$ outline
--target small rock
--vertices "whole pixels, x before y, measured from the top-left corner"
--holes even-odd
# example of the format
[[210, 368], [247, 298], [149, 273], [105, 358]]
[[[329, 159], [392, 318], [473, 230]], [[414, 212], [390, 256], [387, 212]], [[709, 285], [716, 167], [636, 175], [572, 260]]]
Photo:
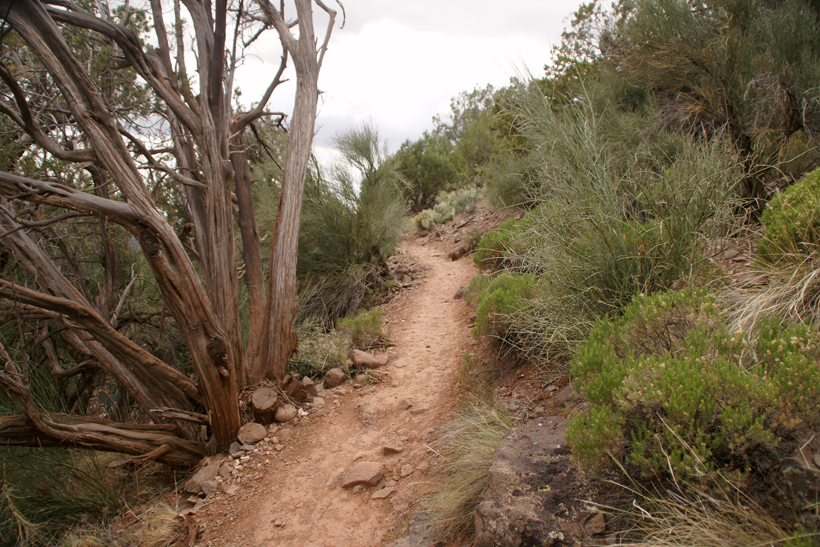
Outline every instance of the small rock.
[[422, 462], [421, 464], [416, 467], [416, 471], [423, 472], [425, 472], [430, 466], [428, 462]]
[[318, 396], [318, 388], [312, 379], [308, 376], [304, 376], [301, 382], [305, 389], [310, 395], [314, 397]]
[[401, 478], [405, 478], [409, 476], [414, 472], [414, 468], [410, 465], [409, 464], [405, 464], [401, 466], [400, 476]]
[[554, 395], [554, 399], [556, 403], [560, 405], [564, 405], [568, 403], [575, 397], [575, 393], [573, 388], [571, 384], [569, 384], [556, 394]]
[[210, 480], [202, 483], [202, 493], [206, 496], [211, 496], [217, 492], [218, 488], [218, 483], [214, 480]]
[[394, 440], [388, 442], [384, 444], [382, 450], [384, 454], [393, 454], [401, 452], [404, 448], [403, 444], [399, 440]]
[[584, 529], [587, 534], [597, 534], [602, 533], [606, 531], [606, 522], [605, 517], [603, 513], [598, 512], [591, 517], [584, 525]]
[[338, 368], [333, 368], [327, 372], [323, 380], [323, 384], [326, 389], [331, 389], [336, 387], [340, 385], [346, 381], [347, 377], [342, 369]]
[[397, 360], [393, 361], [393, 366], [396, 368], [403, 368], [406, 364], [406, 362], [402, 360]]
[[413, 405], [409, 400], [405, 399], [404, 399], [400, 401], [400, 406], [405, 410], [410, 409]]
[[367, 381], [367, 375], [365, 374], [356, 374], [354, 378], [354, 383], [357, 384], [361, 385], [366, 383]]
[[386, 498], [395, 491], [395, 488], [390, 487], [386, 487], [380, 489], [376, 491], [371, 495], [371, 499], [384, 499]]
[[244, 454], [244, 450], [242, 449], [242, 445], [241, 445], [237, 442], [233, 442], [229, 447], [229, 454], [234, 457], [238, 457]]
[[272, 437], [275, 435], [279, 428], [279, 426], [275, 424], [272, 424], [267, 427], [268, 435]]
[[295, 418], [297, 414], [297, 410], [295, 406], [288, 404], [286, 404], [279, 407], [276, 411], [274, 419], [280, 423], [286, 423], [291, 421]]
[[380, 482], [384, 475], [384, 465], [378, 462], [359, 462], [348, 471], [343, 479], [342, 484], [342, 488], [351, 488], [357, 485], [376, 486]]
[[229, 477], [231, 474], [232, 470], [231, 466], [227, 464], [223, 464], [219, 469], [218, 473], [222, 478]]
[[353, 349], [350, 354], [350, 358], [356, 368], [363, 368], [376, 369], [384, 366], [388, 364], [388, 356], [385, 354], [375, 356], [361, 350]]
[[469, 288], [465, 286], [458, 289], [453, 298], [455, 300], [461, 299], [466, 293], [468, 289]]
[[277, 444], [273, 446], [276, 451], [280, 451], [284, 449], [285, 448], [283, 444]]
[[192, 476], [186, 483], [184, 487], [185, 491], [192, 494], [199, 494], [202, 490], [203, 484], [208, 481], [212, 481], [217, 475], [220, 465], [218, 462], [209, 462]]
[[256, 449], [254, 445], [242, 445], [241, 448], [243, 451], [248, 452], [252, 452]]
[[313, 408], [318, 410], [319, 409], [323, 407], [325, 402], [323, 397], [314, 397], [313, 404]]
[[264, 439], [267, 435], [267, 430], [263, 425], [253, 422], [251, 422], [241, 427], [237, 435], [238, 441], [243, 444], [254, 444]]

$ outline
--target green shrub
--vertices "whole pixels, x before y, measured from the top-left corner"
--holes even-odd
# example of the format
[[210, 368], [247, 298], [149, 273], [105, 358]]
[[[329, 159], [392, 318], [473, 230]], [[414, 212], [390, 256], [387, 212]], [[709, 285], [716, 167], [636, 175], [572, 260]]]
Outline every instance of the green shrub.
[[364, 310], [360, 310], [356, 316], [341, 318], [337, 321], [337, 329], [349, 337], [353, 346], [358, 349], [366, 350], [375, 347], [389, 343], [389, 332], [385, 332], [382, 328], [382, 311], [378, 309], [374, 309], [369, 311]]
[[501, 269], [504, 257], [511, 245], [516, 232], [514, 228], [516, 224], [515, 219], [509, 219], [485, 235], [476, 246], [476, 251], [473, 258], [475, 264], [480, 270], [487, 269], [491, 271]]
[[478, 281], [471, 282], [471, 294], [478, 289], [477, 299], [476, 323], [473, 331], [474, 335], [492, 335], [506, 340], [511, 325], [504, 319], [511, 314], [524, 309], [529, 305], [528, 301], [536, 295], [535, 277], [531, 274], [514, 275], [506, 272], [494, 278], [477, 277]]
[[704, 290], [687, 290], [636, 297], [619, 319], [604, 318], [594, 327], [587, 341], [579, 347], [571, 370], [578, 388], [589, 400], [589, 413], [571, 420], [567, 437], [580, 463], [586, 468], [605, 467], [608, 453], [644, 475], [662, 475], [671, 471], [683, 478], [695, 477], [709, 467], [761, 471], [769, 454], [773, 454], [795, 424], [813, 425], [819, 421], [814, 410], [820, 402], [820, 335], [806, 326], [783, 327], [774, 322], [763, 322], [756, 339], [751, 342], [740, 333], [730, 333], [712, 298]]
[[761, 222], [765, 228], [765, 235], [758, 243], [758, 256], [768, 262], [775, 263], [789, 256], [795, 255], [805, 257], [815, 252], [820, 241], [820, 169], [817, 169], [771, 200], [761, 216]]

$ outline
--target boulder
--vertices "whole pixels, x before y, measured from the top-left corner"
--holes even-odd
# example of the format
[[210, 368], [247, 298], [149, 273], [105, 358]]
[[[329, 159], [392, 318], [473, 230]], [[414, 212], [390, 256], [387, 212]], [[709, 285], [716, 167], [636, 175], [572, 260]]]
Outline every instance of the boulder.
[[289, 404], [285, 404], [280, 406], [276, 411], [275, 416], [275, 420], [280, 423], [284, 423], [292, 421], [297, 415], [297, 410], [295, 406]]
[[377, 486], [383, 477], [385, 469], [383, 464], [376, 462], [359, 462], [352, 467], [344, 476], [342, 484], [342, 488], [351, 488], [358, 485], [373, 486]]
[[566, 424], [561, 417], [546, 417], [537, 419], [508, 431], [497, 448], [489, 473], [487, 486], [480, 498], [475, 515], [475, 547], [517, 547], [521, 545], [571, 545], [584, 534], [582, 523], [589, 514], [584, 514], [581, 500], [588, 496], [587, 486], [583, 482], [581, 473], [571, 460], [570, 450], [565, 440]]
[[385, 354], [375, 356], [361, 350], [353, 349], [350, 355], [351, 360], [356, 368], [364, 368], [375, 369], [387, 365], [388, 361], [388, 356]]
[[323, 380], [323, 384], [326, 389], [331, 389], [336, 387], [340, 385], [346, 381], [347, 377], [342, 369], [338, 368], [333, 368], [327, 372]]
[[259, 423], [251, 422], [241, 427], [237, 435], [237, 438], [240, 443], [244, 445], [251, 445], [261, 441], [267, 436], [267, 429]]

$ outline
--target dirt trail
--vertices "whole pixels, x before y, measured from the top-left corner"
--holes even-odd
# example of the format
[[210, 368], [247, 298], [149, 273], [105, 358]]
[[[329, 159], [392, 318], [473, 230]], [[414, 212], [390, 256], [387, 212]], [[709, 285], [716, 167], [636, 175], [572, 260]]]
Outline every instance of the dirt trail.
[[[471, 311], [463, 301], [453, 299], [455, 293], [477, 272], [468, 256], [452, 263], [446, 253], [452, 249], [422, 239], [407, 243], [400, 252], [427, 270], [424, 278], [383, 306], [385, 319], [392, 329], [396, 358], [382, 370], [386, 376], [378, 385], [355, 388], [349, 383], [319, 394], [325, 401], [324, 406], [275, 433], [280, 451], [268, 442], [244, 464], [243, 475], [232, 495], [221, 493], [206, 499], [196, 511], [204, 530], [198, 546], [229, 547], [371, 547], [385, 545], [405, 534], [412, 512], [438, 462], [435, 453], [428, 448], [442, 426], [449, 421], [456, 397], [456, 373], [472, 342], [468, 324]], [[382, 462], [386, 468], [385, 477], [377, 488], [342, 489], [342, 476], [358, 461]], [[386, 499], [370, 499], [374, 491], [391, 486], [396, 489]], [[404, 446], [399, 453], [385, 455], [384, 446], [398, 441]]]

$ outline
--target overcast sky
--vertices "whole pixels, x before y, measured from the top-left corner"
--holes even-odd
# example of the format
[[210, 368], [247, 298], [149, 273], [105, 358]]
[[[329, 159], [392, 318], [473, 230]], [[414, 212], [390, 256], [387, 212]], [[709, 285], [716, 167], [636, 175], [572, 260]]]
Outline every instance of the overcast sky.
[[[345, 0], [346, 27], [334, 31], [320, 76], [319, 86], [323, 93], [320, 98], [315, 147], [324, 149], [336, 133], [367, 121], [373, 121], [392, 153], [407, 139], [415, 140], [432, 127], [432, 116], [449, 112], [449, 100], [460, 92], [490, 83], [497, 87], [506, 85], [512, 77], [526, 70], [537, 76], [543, 75], [543, 66], [549, 61], [551, 45], [559, 43], [561, 34], [580, 0], [508, 0], [504, 2], [479, 0]], [[260, 96], [279, 63], [279, 45], [268, 47], [258, 45], [238, 75], [243, 102], [249, 102]], [[270, 106], [274, 110], [290, 110], [292, 103], [293, 85], [274, 93]], [[317, 27], [317, 35], [324, 30]]]

